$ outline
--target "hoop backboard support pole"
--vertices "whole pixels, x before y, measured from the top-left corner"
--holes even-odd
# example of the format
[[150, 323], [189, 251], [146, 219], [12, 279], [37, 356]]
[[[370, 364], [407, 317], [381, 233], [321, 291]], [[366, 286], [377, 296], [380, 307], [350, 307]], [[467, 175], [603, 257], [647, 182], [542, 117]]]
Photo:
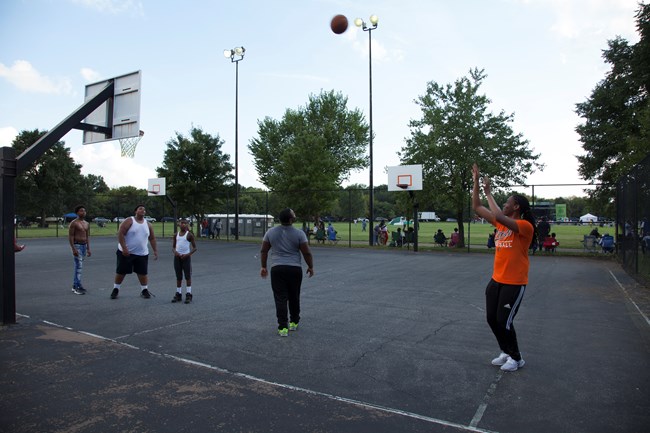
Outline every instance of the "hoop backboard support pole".
[[104, 102], [113, 96], [113, 83], [111, 82], [95, 95], [16, 158], [15, 151], [12, 147], [4, 147], [0, 148], [1, 159], [0, 164], [0, 206], [2, 215], [0, 219], [0, 231], [2, 235], [2, 252], [0, 286], [0, 309], [2, 324], [16, 324], [15, 297], [15, 262], [13, 246], [14, 242], [13, 228], [14, 226], [16, 194], [16, 177], [30, 167], [40, 157], [72, 129], [77, 128], [85, 118]]

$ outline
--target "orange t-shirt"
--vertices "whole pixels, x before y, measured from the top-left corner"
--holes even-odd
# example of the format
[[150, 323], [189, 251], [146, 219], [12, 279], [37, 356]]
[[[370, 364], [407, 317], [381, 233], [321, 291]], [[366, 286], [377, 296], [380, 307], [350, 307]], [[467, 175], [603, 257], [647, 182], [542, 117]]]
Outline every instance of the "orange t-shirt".
[[533, 237], [534, 230], [532, 224], [525, 220], [515, 220], [519, 228], [519, 233], [516, 233], [507, 227], [499, 223], [494, 223], [497, 230], [495, 238], [495, 245], [496, 249], [492, 279], [502, 284], [519, 285], [526, 285], [528, 282], [529, 263], [528, 250]]

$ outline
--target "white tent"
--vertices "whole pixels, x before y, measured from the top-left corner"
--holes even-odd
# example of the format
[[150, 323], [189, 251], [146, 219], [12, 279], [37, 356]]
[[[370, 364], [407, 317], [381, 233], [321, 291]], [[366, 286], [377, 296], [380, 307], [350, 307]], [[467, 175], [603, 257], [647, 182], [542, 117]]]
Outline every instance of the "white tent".
[[597, 222], [598, 218], [598, 217], [589, 213], [586, 214], [580, 217], [580, 222]]

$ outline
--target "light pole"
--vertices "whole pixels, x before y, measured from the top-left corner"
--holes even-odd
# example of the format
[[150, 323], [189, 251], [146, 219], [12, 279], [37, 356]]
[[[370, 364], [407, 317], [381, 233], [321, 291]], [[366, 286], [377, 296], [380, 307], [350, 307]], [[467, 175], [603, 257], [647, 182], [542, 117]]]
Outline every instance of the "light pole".
[[231, 62], [236, 63], [236, 83], [235, 106], [235, 240], [239, 240], [239, 195], [238, 172], [238, 96], [238, 65], [239, 61], [243, 60], [245, 52], [245, 47], [234, 47], [236, 48], [224, 50], [224, 56], [231, 59]]
[[372, 30], [376, 29], [378, 25], [378, 19], [377, 15], [371, 15], [369, 19], [370, 23], [370, 27], [360, 18], [356, 18], [354, 22], [357, 27], [361, 27], [363, 31], [367, 31], [369, 35], [369, 173], [369, 204], [370, 216], [369, 245], [374, 246], [374, 230], [371, 229], [374, 225], [374, 198], [373, 175], [373, 127], [372, 104], [372, 60], [371, 39]]

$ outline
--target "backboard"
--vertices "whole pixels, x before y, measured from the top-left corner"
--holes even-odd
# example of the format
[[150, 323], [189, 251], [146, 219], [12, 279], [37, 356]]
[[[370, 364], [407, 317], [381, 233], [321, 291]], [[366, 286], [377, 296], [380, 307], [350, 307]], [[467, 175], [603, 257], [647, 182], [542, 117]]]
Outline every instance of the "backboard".
[[107, 128], [111, 131], [110, 135], [103, 132], [88, 131], [84, 130], [83, 135], [83, 145], [138, 136], [140, 131], [141, 70], [131, 73], [87, 85], [85, 89], [85, 102], [96, 95], [112, 81], [114, 81], [114, 96], [106, 101], [83, 121], [87, 124]]
[[411, 191], [422, 190], [422, 165], [406, 165], [387, 167], [388, 181], [387, 185], [388, 187], [388, 191]]
[[148, 180], [148, 186], [147, 190], [148, 196], [166, 196], [166, 178], [153, 178]]

